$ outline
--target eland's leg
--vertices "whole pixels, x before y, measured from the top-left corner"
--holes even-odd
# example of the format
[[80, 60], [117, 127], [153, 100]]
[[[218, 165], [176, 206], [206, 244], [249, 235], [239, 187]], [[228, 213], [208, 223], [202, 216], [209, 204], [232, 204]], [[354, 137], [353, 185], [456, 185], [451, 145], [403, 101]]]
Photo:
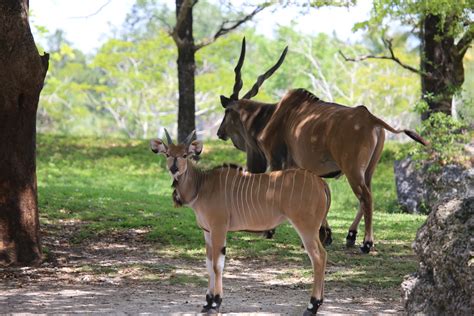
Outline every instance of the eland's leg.
[[[361, 247], [361, 251], [365, 253], [369, 252], [373, 245], [373, 239], [372, 216], [373, 212], [372, 201], [372, 195], [369, 188], [364, 182], [358, 181], [353, 182], [349, 178], [349, 182], [354, 193], [359, 200], [360, 204], [360, 208], [356, 218], [360, 220], [361, 212], [364, 216], [365, 228], [365, 233], [363, 245]], [[349, 235], [352, 231], [350, 229]]]
[[346, 238], [346, 245], [351, 246], [355, 244], [357, 229], [361, 219], [364, 215], [365, 230], [364, 240], [360, 250], [365, 253], [369, 252], [373, 245], [373, 239], [372, 217], [373, 213], [372, 196], [370, 187], [370, 183], [372, 176], [381, 154], [383, 147], [385, 134], [383, 129], [379, 128], [374, 130], [373, 137], [363, 146], [366, 150], [353, 151], [358, 153], [353, 160], [342, 162], [341, 169], [346, 176], [350, 185], [360, 204], [358, 212], [352, 224], [349, 229], [349, 232]]
[[359, 205], [359, 209], [357, 214], [349, 229], [348, 235], [346, 237], [346, 246], [348, 247], [352, 247], [355, 245], [358, 227], [359, 224], [364, 212], [361, 205]]
[[380, 159], [382, 152], [384, 144], [385, 136], [385, 131], [379, 128], [377, 138], [378, 140], [375, 149], [365, 173], [364, 178], [365, 182], [365, 186], [367, 189], [366, 197], [365, 197], [368, 209], [369, 209], [370, 218], [366, 218], [364, 214], [364, 219], [366, 227], [366, 232], [362, 246], [360, 247], [361, 251], [365, 253], [369, 253], [374, 244], [374, 240], [372, 224], [373, 204], [372, 194], [371, 189], [371, 181], [376, 167]]
[[353, 246], [355, 243], [357, 233], [357, 229], [361, 219], [364, 215], [365, 228], [365, 232], [363, 244], [360, 248], [363, 253], [369, 253], [374, 244], [373, 229], [372, 225], [373, 205], [371, 186], [371, 180], [376, 167], [381, 155], [383, 148], [385, 136], [385, 133], [383, 129], [378, 129], [376, 137], [376, 143], [373, 151], [368, 160], [366, 170], [353, 170], [347, 173], [347, 177], [354, 193], [358, 198], [360, 203], [359, 210], [352, 224], [349, 229], [349, 232], [346, 238], [346, 246]]
[[212, 263], [212, 268], [214, 272], [215, 278], [214, 288], [213, 295], [212, 312], [219, 312], [219, 309], [222, 302], [223, 293], [222, 278], [225, 261], [226, 247], [226, 232], [224, 231], [215, 230], [210, 233], [211, 241]]
[[206, 254], [206, 265], [208, 273], [208, 288], [206, 292], [206, 302], [201, 312], [206, 313], [212, 309], [212, 305], [214, 298], [215, 275], [212, 263], [212, 248], [211, 237], [209, 232], [204, 231], [205, 242]]
[[305, 316], [310, 315], [315, 315], [318, 309], [321, 305], [323, 301], [324, 287], [324, 276], [326, 264], [326, 252], [319, 238], [319, 234], [315, 228], [319, 226], [314, 224], [310, 221], [291, 221], [292, 224], [297, 231], [303, 243], [312, 265], [313, 271], [313, 282], [311, 298], [307, 308], [303, 315]]
[[313, 270], [313, 282], [312, 293], [311, 298], [306, 310], [303, 315], [315, 315], [323, 302], [324, 290], [324, 276], [326, 264], [326, 258], [327, 256], [326, 251], [323, 246], [319, 239], [319, 236], [315, 235], [317, 236], [311, 240], [304, 241], [305, 247], [312, 264]]

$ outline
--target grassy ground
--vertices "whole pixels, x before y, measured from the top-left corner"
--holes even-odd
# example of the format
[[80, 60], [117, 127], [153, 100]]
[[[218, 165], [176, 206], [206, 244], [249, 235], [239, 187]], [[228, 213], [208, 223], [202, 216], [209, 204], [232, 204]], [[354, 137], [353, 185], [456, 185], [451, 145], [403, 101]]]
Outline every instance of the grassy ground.
[[[161, 255], [193, 261], [204, 259], [204, 245], [202, 231], [197, 227], [192, 209], [186, 208], [174, 208], [171, 197], [171, 178], [164, 168], [164, 158], [153, 154], [149, 149], [148, 141], [139, 141], [115, 139], [81, 138], [42, 135], [38, 136], [38, 179], [40, 212], [42, 224], [53, 224], [61, 220], [76, 220], [80, 227], [72, 238], [77, 243], [106, 236], [118, 231], [134, 228], [147, 230], [146, 238], [159, 248]], [[369, 255], [361, 255], [357, 249], [347, 250], [344, 246], [347, 230], [355, 215], [357, 202], [344, 178], [330, 182], [333, 201], [328, 221], [332, 225], [334, 242], [328, 249], [328, 271], [326, 280], [334, 285], [349, 286], [369, 285], [374, 288], [397, 288], [404, 275], [414, 271], [417, 265], [413, 257], [410, 245], [425, 217], [400, 213], [396, 200], [393, 173], [393, 145], [388, 144], [375, 174], [373, 189], [375, 199], [374, 228], [377, 250]], [[305, 267], [309, 267], [309, 260], [303, 251], [297, 235], [290, 225], [286, 224], [278, 228], [274, 240], [265, 240], [256, 235], [245, 233], [231, 233], [228, 237], [228, 256], [241, 259], [259, 259], [300, 262], [306, 262]], [[228, 143], [214, 141], [205, 143], [202, 159], [199, 163], [202, 167], [209, 167], [228, 162], [244, 164], [244, 155]], [[305, 277], [312, 272], [308, 269], [300, 269], [288, 272], [288, 277], [301, 276]], [[359, 244], [364, 230], [362, 225], [359, 229]]]

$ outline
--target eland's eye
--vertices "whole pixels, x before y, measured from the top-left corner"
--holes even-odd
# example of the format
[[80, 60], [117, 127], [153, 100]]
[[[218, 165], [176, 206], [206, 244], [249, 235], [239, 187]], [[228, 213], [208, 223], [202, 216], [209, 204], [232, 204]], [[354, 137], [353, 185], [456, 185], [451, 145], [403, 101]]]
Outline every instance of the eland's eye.
[[170, 157], [168, 153], [165, 153], [165, 155], [168, 159]]
[[185, 160], [187, 158], [187, 154], [184, 154], [183, 157]]

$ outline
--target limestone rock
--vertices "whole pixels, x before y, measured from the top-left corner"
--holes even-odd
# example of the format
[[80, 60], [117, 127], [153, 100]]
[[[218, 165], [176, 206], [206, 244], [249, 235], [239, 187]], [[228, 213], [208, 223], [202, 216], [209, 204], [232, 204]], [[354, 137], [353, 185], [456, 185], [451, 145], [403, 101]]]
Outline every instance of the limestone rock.
[[473, 275], [474, 264], [472, 244], [474, 228], [474, 196], [461, 199], [454, 199], [439, 205], [435, 210], [431, 212], [425, 224], [418, 231], [413, 247], [420, 261], [420, 265], [418, 271], [406, 279], [402, 284], [405, 308], [409, 315], [419, 313], [431, 315], [474, 315], [473, 305], [474, 281]]
[[415, 164], [409, 157], [400, 161], [396, 161], [394, 167], [398, 201], [402, 208], [408, 212], [413, 213], [427, 213], [436, 208], [437, 204], [450, 199], [474, 196], [474, 169], [456, 165], [449, 165], [445, 166], [438, 172], [429, 172], [429, 165], [423, 165], [419, 168], [415, 168]]

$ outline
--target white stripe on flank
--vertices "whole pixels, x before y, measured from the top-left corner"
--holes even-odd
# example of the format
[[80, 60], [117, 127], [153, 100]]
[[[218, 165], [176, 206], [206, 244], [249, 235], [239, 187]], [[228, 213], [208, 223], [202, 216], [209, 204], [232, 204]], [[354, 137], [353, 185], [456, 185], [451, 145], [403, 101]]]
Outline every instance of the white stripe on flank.
[[265, 202], [265, 207], [268, 208], [267, 200], [268, 194], [268, 192], [270, 188], [271, 175], [269, 173], [267, 177], [268, 179], [268, 181], [266, 186], [266, 190], [264, 202]]
[[263, 177], [263, 175], [258, 175], [259, 179], [258, 185], [257, 196], [257, 201], [259, 212], [262, 215], [261, 220], [264, 220], [264, 213], [262, 205], [262, 198], [264, 198], [264, 196], [262, 196], [261, 189], [261, 181]]
[[[253, 180], [253, 175], [249, 175], [248, 184], [248, 186], [246, 192], [247, 210], [247, 211], [254, 222], [254, 212], [253, 208], [251, 208], [250, 204], [251, 200], [251, 196]], [[251, 182], [252, 180], [252, 184]], [[250, 199], [250, 203], [249, 201]]]
[[237, 188], [237, 208], [239, 209], [240, 223], [242, 223], [242, 220], [244, 219], [245, 213], [244, 215], [244, 210], [242, 210], [240, 205], [243, 205], [242, 200], [242, 193], [244, 189], [244, 178], [243, 174], [239, 174], [239, 185]]
[[219, 189], [222, 189], [222, 173], [223, 173], [221, 169], [222, 169], [222, 168], [218, 170], [219, 172]]
[[[249, 217], [248, 210], [248, 206], [244, 205], [247, 203], [245, 203], [247, 199], [247, 194], [248, 184], [245, 183], [247, 183], [249, 179], [247, 175], [244, 178], [242, 193], [241, 198], [242, 196], [242, 206], [244, 214], [245, 219], [247, 219]], [[245, 221], [246, 223], [248, 222], [246, 221]]]
[[233, 179], [231, 191], [228, 193], [230, 194], [231, 206], [232, 210], [231, 211], [232, 213], [236, 212], [235, 203], [235, 186], [237, 179], [237, 174], [234, 174], [234, 178]]
[[313, 192], [313, 178], [312, 174], [310, 174], [311, 182], [311, 188], [310, 195], [311, 197], [314, 193]]
[[256, 212], [254, 201], [253, 198], [253, 194], [254, 190], [253, 189], [255, 178], [255, 176], [251, 174], [252, 180], [250, 184], [250, 202], [252, 205], [250, 212], [251, 212], [254, 217]]
[[[245, 219], [246, 217], [246, 221], [244, 222], [248, 223], [247, 221], [249, 218], [249, 208], [248, 204], [247, 193], [249, 185], [248, 183], [250, 179], [249, 179], [247, 175], [245, 175], [244, 180], [244, 186], [242, 192], [242, 203]], [[245, 198], [245, 201], [247, 205], [245, 205], [244, 200]], [[244, 190], [245, 188], [245, 192], [244, 194]]]
[[[273, 213], [275, 199], [276, 185], [276, 180], [274, 180], [273, 183], [272, 198], [272, 207], [271, 205], [272, 215]], [[272, 176], [269, 178], [273, 178], [273, 174]]]
[[225, 198], [225, 202], [226, 212], [231, 212], [231, 209], [230, 211], [228, 205], [227, 192], [228, 188], [227, 187], [228, 177], [230, 170], [230, 166], [228, 166], [226, 175], [225, 180], [224, 186]]
[[233, 212], [234, 210], [236, 220], [239, 221], [238, 204], [237, 198], [238, 196], [237, 194], [239, 186], [240, 178], [238, 172], [235, 175], [235, 179], [236, 184], [232, 192], [233, 200]]
[[282, 176], [280, 182], [280, 209], [282, 205], [282, 192], [284, 181], [284, 180], [286, 173], [282, 173]]
[[300, 209], [302, 204], [303, 204], [303, 198], [304, 190], [307, 188], [305, 187], [306, 181], [306, 170], [307, 172], [306, 168], [303, 175], [303, 187], [301, 189], [300, 204], [298, 206], [298, 210]]
[[289, 202], [290, 200], [290, 206], [291, 208], [291, 203], [293, 195], [294, 190], [295, 180], [297, 172], [295, 171], [293, 171], [293, 179], [291, 192]]

